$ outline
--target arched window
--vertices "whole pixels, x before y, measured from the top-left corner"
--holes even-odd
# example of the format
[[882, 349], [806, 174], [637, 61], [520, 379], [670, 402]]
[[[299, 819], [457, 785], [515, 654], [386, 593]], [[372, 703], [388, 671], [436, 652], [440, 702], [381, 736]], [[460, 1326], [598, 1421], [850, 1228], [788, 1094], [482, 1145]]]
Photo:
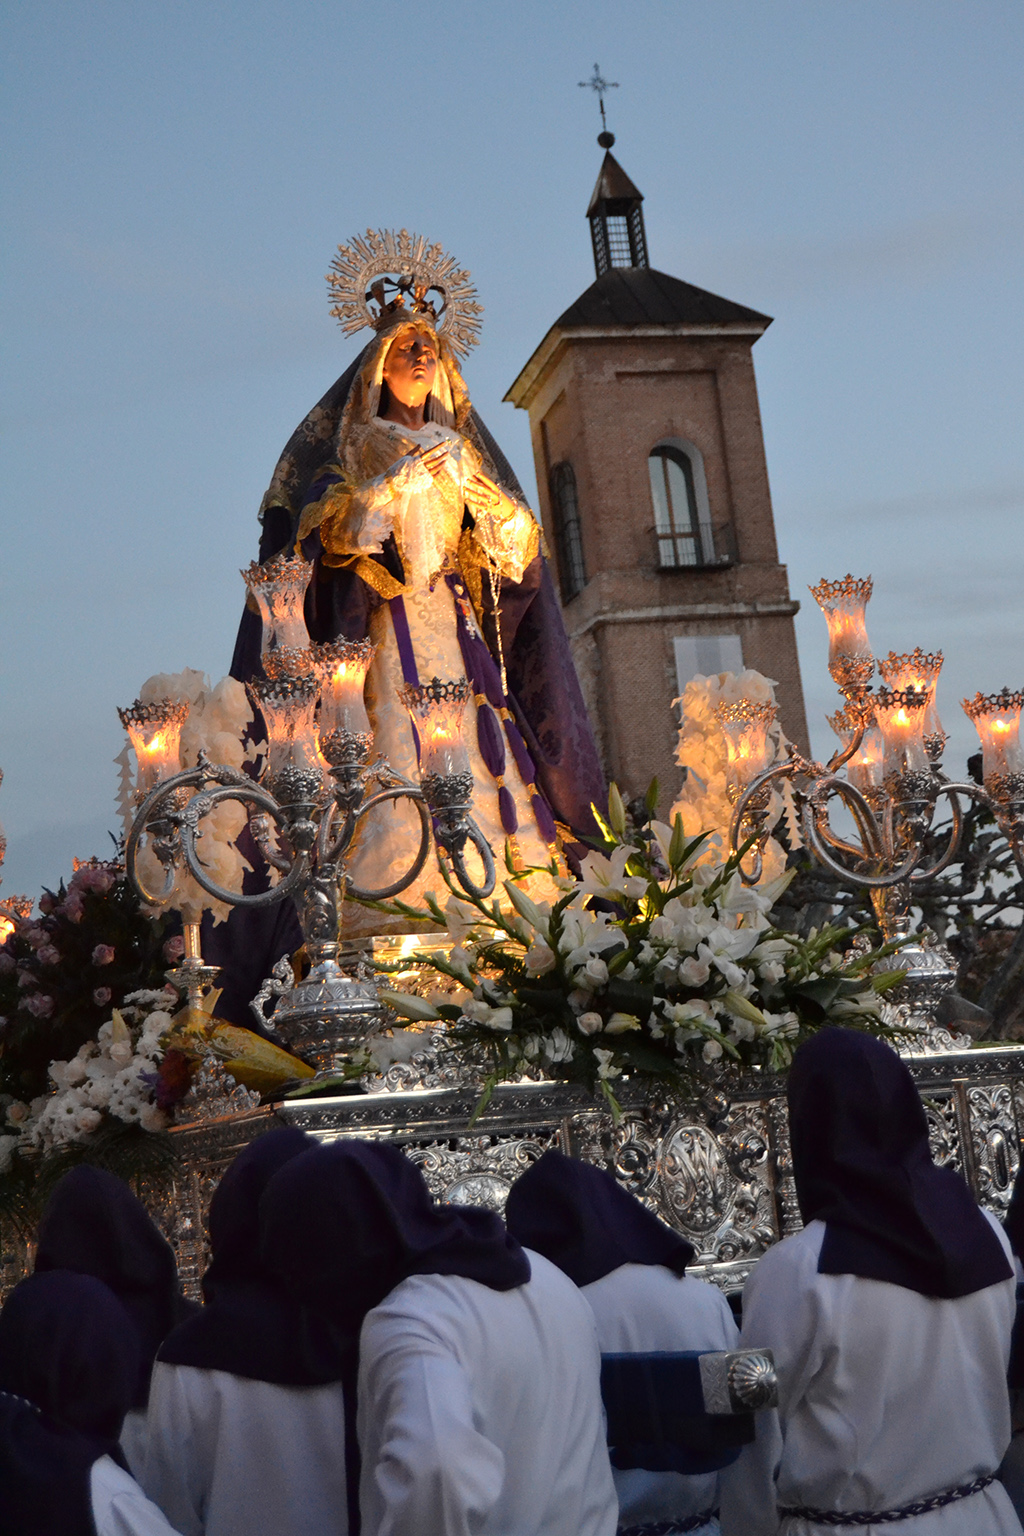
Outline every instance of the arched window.
[[648, 462], [658, 548], [658, 561], [661, 568], [702, 567], [730, 562], [716, 556], [702, 455], [698, 449], [683, 439], [661, 441], [651, 452]]
[[562, 599], [567, 602], [577, 595], [586, 584], [576, 480], [572, 465], [566, 460], [555, 465], [550, 472], [550, 487], [554, 537], [556, 546]]

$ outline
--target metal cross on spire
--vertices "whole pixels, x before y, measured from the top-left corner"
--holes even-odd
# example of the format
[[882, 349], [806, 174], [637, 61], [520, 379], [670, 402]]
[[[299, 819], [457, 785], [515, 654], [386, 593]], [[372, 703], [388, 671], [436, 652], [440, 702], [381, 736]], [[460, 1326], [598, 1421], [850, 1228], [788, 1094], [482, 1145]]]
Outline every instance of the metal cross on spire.
[[600, 72], [599, 65], [595, 62], [593, 76], [586, 81], [578, 82], [579, 88], [589, 88], [597, 93], [602, 122], [602, 132], [607, 132], [604, 97], [607, 91], [613, 88], [618, 88], [618, 82], [610, 82], [603, 78]]

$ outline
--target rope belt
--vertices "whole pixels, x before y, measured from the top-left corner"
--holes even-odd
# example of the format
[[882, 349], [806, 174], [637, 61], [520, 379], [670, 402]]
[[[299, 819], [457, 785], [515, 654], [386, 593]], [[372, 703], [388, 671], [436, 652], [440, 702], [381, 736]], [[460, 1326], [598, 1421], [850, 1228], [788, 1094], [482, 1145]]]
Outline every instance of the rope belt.
[[860, 1527], [898, 1523], [949, 1505], [979, 1493], [996, 1480], [996, 1473], [990, 1473], [958, 1487], [885, 1511], [829, 1511], [799, 1506], [780, 1506], [777, 1511], [781, 1519], [787, 1517], [832, 1527]]
[[635, 1525], [627, 1528], [619, 1527], [617, 1536], [675, 1536], [698, 1531], [714, 1519], [718, 1518], [720, 1511], [716, 1509], [709, 1509], [684, 1519]]

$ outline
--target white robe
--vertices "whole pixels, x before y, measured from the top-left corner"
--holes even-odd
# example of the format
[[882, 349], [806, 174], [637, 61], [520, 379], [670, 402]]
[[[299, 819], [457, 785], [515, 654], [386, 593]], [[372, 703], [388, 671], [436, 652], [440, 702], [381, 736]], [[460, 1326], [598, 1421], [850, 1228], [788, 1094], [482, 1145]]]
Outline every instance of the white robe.
[[145, 1466], [147, 1431], [147, 1409], [132, 1409], [126, 1414], [119, 1439], [120, 1448], [128, 1464], [129, 1471], [136, 1480], [141, 1481]]
[[364, 1321], [360, 1344], [358, 1430], [362, 1456], [361, 1504], [363, 1536], [614, 1536], [617, 1506], [605, 1439], [599, 1381], [600, 1358], [592, 1313], [576, 1287], [545, 1258], [530, 1252], [531, 1281], [504, 1293], [462, 1277], [426, 1275], [403, 1280]]
[[93, 1521], [98, 1536], [179, 1536], [158, 1507], [146, 1497], [136, 1481], [109, 1456], [102, 1456], [93, 1464], [90, 1476], [90, 1491]]
[[[594, 1312], [601, 1353], [698, 1350], [727, 1350], [737, 1348], [738, 1332], [730, 1307], [719, 1289], [704, 1281], [678, 1276], [662, 1265], [625, 1264], [581, 1289]], [[612, 1469], [620, 1508], [619, 1527], [689, 1518], [718, 1504], [718, 1473], [684, 1476], [678, 1473]], [[701, 1529], [710, 1536], [718, 1527], [711, 1521]]]
[[[722, 1477], [722, 1536], [823, 1536], [829, 1527], [791, 1518], [779, 1523], [775, 1503], [836, 1511], [889, 1510], [996, 1472], [1010, 1437], [1009, 1399], [1005, 1379], [1015, 1307], [1015, 1283], [1011, 1278], [959, 1299], [934, 1299], [897, 1285], [846, 1275], [818, 1274], [817, 1265], [826, 1225], [814, 1220], [801, 1232], [782, 1241], [761, 1258], [745, 1287], [742, 1344], [774, 1350], [780, 1390], [779, 1410], [758, 1414], [758, 1439]], [[899, 1524], [859, 1527], [868, 1536], [906, 1530], [906, 1536], [1020, 1536], [1021, 1528], [1002, 1484], [994, 1483], [981, 1493]], [[1009, 1257], [1009, 1247], [996, 1220], [989, 1218]]]
[[147, 1453], [143, 1487], [186, 1536], [347, 1536], [347, 1521], [343, 1393], [340, 1384], [314, 1387], [286, 1387], [243, 1378], [229, 1373], [157, 1362], [150, 1391]]

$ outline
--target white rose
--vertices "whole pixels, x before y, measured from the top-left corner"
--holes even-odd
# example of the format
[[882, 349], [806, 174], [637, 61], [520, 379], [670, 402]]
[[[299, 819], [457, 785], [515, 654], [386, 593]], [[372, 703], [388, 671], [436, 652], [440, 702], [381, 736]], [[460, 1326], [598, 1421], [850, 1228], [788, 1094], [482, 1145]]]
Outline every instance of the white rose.
[[710, 974], [710, 968], [706, 960], [700, 960], [691, 954], [679, 965], [679, 977], [683, 984], [694, 987], [702, 986], [708, 981]]
[[28, 1120], [30, 1114], [29, 1107], [21, 1101], [15, 1101], [8, 1106], [6, 1113], [8, 1121], [13, 1124], [21, 1124]]
[[76, 1122], [78, 1130], [84, 1133], [91, 1133], [98, 1128], [102, 1120], [101, 1114], [94, 1108], [82, 1108], [78, 1113]]
[[577, 1024], [581, 1032], [588, 1036], [600, 1031], [603, 1026], [603, 1019], [599, 1012], [590, 1011], [580, 1015], [577, 1020]]
[[556, 956], [550, 945], [541, 940], [536, 940], [525, 956], [524, 963], [527, 971], [536, 976], [542, 975], [551, 971], [556, 965]]
[[597, 988], [607, 983], [609, 975], [607, 963], [596, 956], [587, 961], [583, 969], [582, 976], [578, 978], [587, 986], [591, 988]]
[[119, 1068], [126, 1068], [131, 1063], [134, 1053], [132, 1045], [129, 1041], [119, 1041], [111, 1046], [109, 1052], [110, 1058]]
[[511, 1029], [513, 1022], [513, 1010], [509, 1007], [500, 1007], [491, 1011], [490, 1016], [485, 1022], [489, 1028], [500, 1031], [507, 1031]]
[[706, 1062], [710, 1063], [722, 1056], [723, 1052], [723, 1046], [716, 1040], [707, 1040], [702, 1051], [703, 1058]]

